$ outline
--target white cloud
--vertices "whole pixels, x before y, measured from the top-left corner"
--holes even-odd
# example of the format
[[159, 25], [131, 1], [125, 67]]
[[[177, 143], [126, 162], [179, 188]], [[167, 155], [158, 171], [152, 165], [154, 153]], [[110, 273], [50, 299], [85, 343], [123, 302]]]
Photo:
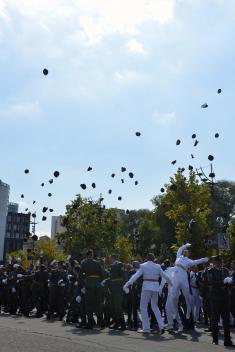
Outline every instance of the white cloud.
[[113, 77], [116, 82], [121, 83], [125, 83], [135, 81], [141, 80], [143, 77], [144, 79], [143, 75], [139, 74], [138, 72], [126, 70], [127, 71], [118, 72], [118, 71], [113, 74]]
[[18, 118], [30, 118], [34, 119], [36, 116], [37, 118], [40, 111], [39, 103], [36, 101], [32, 101], [34, 102], [27, 102], [17, 103], [3, 107], [0, 110], [0, 118], [13, 118], [11, 119]]
[[5, 4], [4, 0], [0, 0], [0, 19], [1, 17], [7, 21], [9, 21], [9, 17], [8, 17]]
[[152, 120], [153, 122], [163, 126], [168, 126], [174, 124], [176, 121], [176, 116], [175, 112], [163, 112], [165, 113], [154, 112], [152, 116]]
[[142, 43], [140, 42], [135, 38], [131, 40], [127, 43], [127, 48], [129, 52], [133, 53], [137, 53], [140, 54], [144, 53], [144, 49]]

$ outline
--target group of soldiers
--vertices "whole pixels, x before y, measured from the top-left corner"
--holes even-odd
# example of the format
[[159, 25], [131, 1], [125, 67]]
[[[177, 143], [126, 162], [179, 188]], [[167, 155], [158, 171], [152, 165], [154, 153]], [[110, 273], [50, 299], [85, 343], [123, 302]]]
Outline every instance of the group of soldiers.
[[172, 333], [182, 333], [184, 329], [194, 329], [194, 324], [201, 323], [207, 325], [207, 331], [212, 331], [213, 344], [218, 344], [219, 330], [220, 324], [224, 329], [224, 346], [233, 346], [230, 336], [230, 327], [235, 323], [235, 260], [227, 266], [223, 266], [221, 258], [217, 256], [210, 259], [206, 258], [195, 260], [190, 260], [189, 243], [179, 247], [175, 263], [165, 260], [160, 266], [152, 253], [148, 254], [145, 262], [134, 261], [128, 264], [123, 264], [113, 253], [108, 260], [108, 265], [103, 260], [95, 258], [92, 250], [88, 250], [85, 258], [79, 263], [75, 260], [68, 262], [53, 262], [47, 266], [41, 263], [37, 268], [31, 267], [24, 270], [19, 263], [4, 266], [0, 266], [0, 308], [1, 312], [13, 315], [20, 314], [28, 317], [33, 315], [39, 318], [45, 315], [46, 319], [57, 319], [76, 324], [78, 328], [89, 329], [97, 328], [101, 329], [108, 328], [122, 331], [126, 329], [132, 329], [147, 334], [156, 329], [163, 335], [166, 328]]

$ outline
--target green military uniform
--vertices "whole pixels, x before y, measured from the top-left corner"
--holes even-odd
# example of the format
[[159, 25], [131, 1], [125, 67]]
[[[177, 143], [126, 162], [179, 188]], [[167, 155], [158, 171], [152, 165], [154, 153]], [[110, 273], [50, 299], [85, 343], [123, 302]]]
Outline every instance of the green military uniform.
[[110, 272], [110, 286], [112, 311], [113, 311], [114, 328], [119, 328], [124, 329], [126, 328], [124, 316], [123, 311], [123, 287], [125, 278], [125, 274], [123, 266], [123, 263], [116, 261], [111, 265]]
[[208, 281], [210, 289], [211, 314], [211, 324], [213, 340], [214, 344], [218, 344], [218, 332], [219, 334], [218, 323], [221, 315], [223, 320], [224, 330], [224, 342], [225, 346], [229, 346], [231, 344], [230, 333], [229, 318], [230, 314], [229, 299], [229, 286], [224, 284], [224, 279], [230, 275], [227, 269], [223, 267], [215, 268], [217, 267], [213, 267], [208, 270]]
[[97, 324], [101, 327], [103, 327], [102, 299], [102, 293], [101, 282], [103, 279], [103, 270], [99, 262], [91, 258], [88, 258], [81, 262], [80, 274], [82, 279], [84, 279], [85, 285], [85, 307], [87, 315], [88, 321], [88, 328], [92, 328], [94, 324], [93, 313], [95, 313], [97, 317]]

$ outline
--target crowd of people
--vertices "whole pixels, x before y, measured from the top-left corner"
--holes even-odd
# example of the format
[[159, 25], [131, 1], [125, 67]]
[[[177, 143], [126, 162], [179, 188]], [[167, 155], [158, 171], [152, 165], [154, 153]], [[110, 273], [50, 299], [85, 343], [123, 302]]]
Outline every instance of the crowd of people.
[[167, 260], [159, 264], [152, 253], [148, 254], [145, 262], [134, 261], [128, 264], [124, 264], [118, 260], [115, 254], [110, 255], [108, 263], [98, 258], [94, 258], [94, 254], [92, 250], [87, 251], [86, 256], [80, 263], [74, 259], [69, 262], [53, 262], [47, 266], [42, 263], [35, 268], [34, 265], [26, 269], [18, 263], [0, 266], [0, 308], [2, 313], [13, 315], [20, 314], [28, 317], [33, 315], [39, 318], [45, 315], [46, 319], [57, 319], [76, 324], [80, 329], [107, 328], [122, 331], [126, 329], [136, 330], [144, 334], [148, 334], [157, 329], [159, 334], [163, 334], [167, 328], [171, 333], [182, 333], [184, 329], [194, 329], [194, 324], [204, 324], [212, 334], [212, 343], [218, 345], [219, 328], [224, 327], [224, 346], [233, 346], [230, 335], [230, 328], [235, 324], [235, 260], [225, 267], [220, 256], [195, 260], [190, 259], [189, 244], [184, 244], [179, 248], [175, 262]]

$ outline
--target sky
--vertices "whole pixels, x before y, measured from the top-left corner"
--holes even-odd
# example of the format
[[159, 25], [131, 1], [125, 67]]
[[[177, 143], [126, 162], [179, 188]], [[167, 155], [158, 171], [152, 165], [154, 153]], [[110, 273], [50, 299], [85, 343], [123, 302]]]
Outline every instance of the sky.
[[[87, 197], [97, 198], [102, 193], [106, 206], [128, 209], [152, 208], [151, 200], [179, 167], [187, 167], [190, 163], [196, 167], [202, 166], [209, 172], [208, 154], [214, 154], [214, 166], [217, 179], [235, 180], [234, 145], [235, 120], [234, 115], [235, 55], [234, 41], [235, 33], [235, 0], [26, 0], [0, 0], [0, 179], [11, 186], [10, 200], [19, 203], [21, 211], [28, 207], [32, 211], [37, 211], [39, 223], [37, 229], [39, 235], [50, 234], [51, 220], [41, 223], [41, 210], [44, 205], [54, 209], [54, 215], [64, 214], [66, 205], [79, 193]], [[136, 175], [133, 180], [119, 171], [122, 166]], [[56, 169], [62, 173], [51, 186], [48, 182]], [[199, 143], [197, 147], [193, 147], [192, 133], [196, 133]], [[88, 187], [86, 191], [81, 190], [80, 183], [86, 183]], [[201, 109], [201, 104], [208, 102], [208, 109]], [[42, 71], [46, 67], [49, 71], [48, 76], [44, 76]], [[27, 176], [23, 173], [27, 167], [31, 171]], [[96, 182], [96, 190], [91, 188], [91, 182]], [[181, 141], [180, 147], [175, 145], [178, 137]], [[92, 166], [93, 170], [87, 174], [87, 166]], [[136, 131], [141, 131], [141, 137], [134, 136]], [[213, 137], [217, 131], [220, 135], [219, 140]], [[217, 94], [217, 88], [222, 88], [222, 94]], [[177, 159], [176, 165], [171, 165], [171, 161]], [[112, 195], [108, 195], [109, 188], [113, 189]], [[45, 188], [39, 187], [42, 182], [46, 184]], [[134, 185], [135, 180], [139, 180], [139, 186]], [[118, 196], [123, 196], [122, 202], [118, 201]], [[116, 178], [109, 177], [115, 171]], [[52, 193], [52, 198], [47, 197], [48, 192]], [[191, 153], [195, 154], [195, 159], [191, 159]], [[120, 180], [125, 176], [124, 185]], [[25, 199], [19, 197], [23, 192]], [[31, 206], [34, 199], [37, 203]]]

